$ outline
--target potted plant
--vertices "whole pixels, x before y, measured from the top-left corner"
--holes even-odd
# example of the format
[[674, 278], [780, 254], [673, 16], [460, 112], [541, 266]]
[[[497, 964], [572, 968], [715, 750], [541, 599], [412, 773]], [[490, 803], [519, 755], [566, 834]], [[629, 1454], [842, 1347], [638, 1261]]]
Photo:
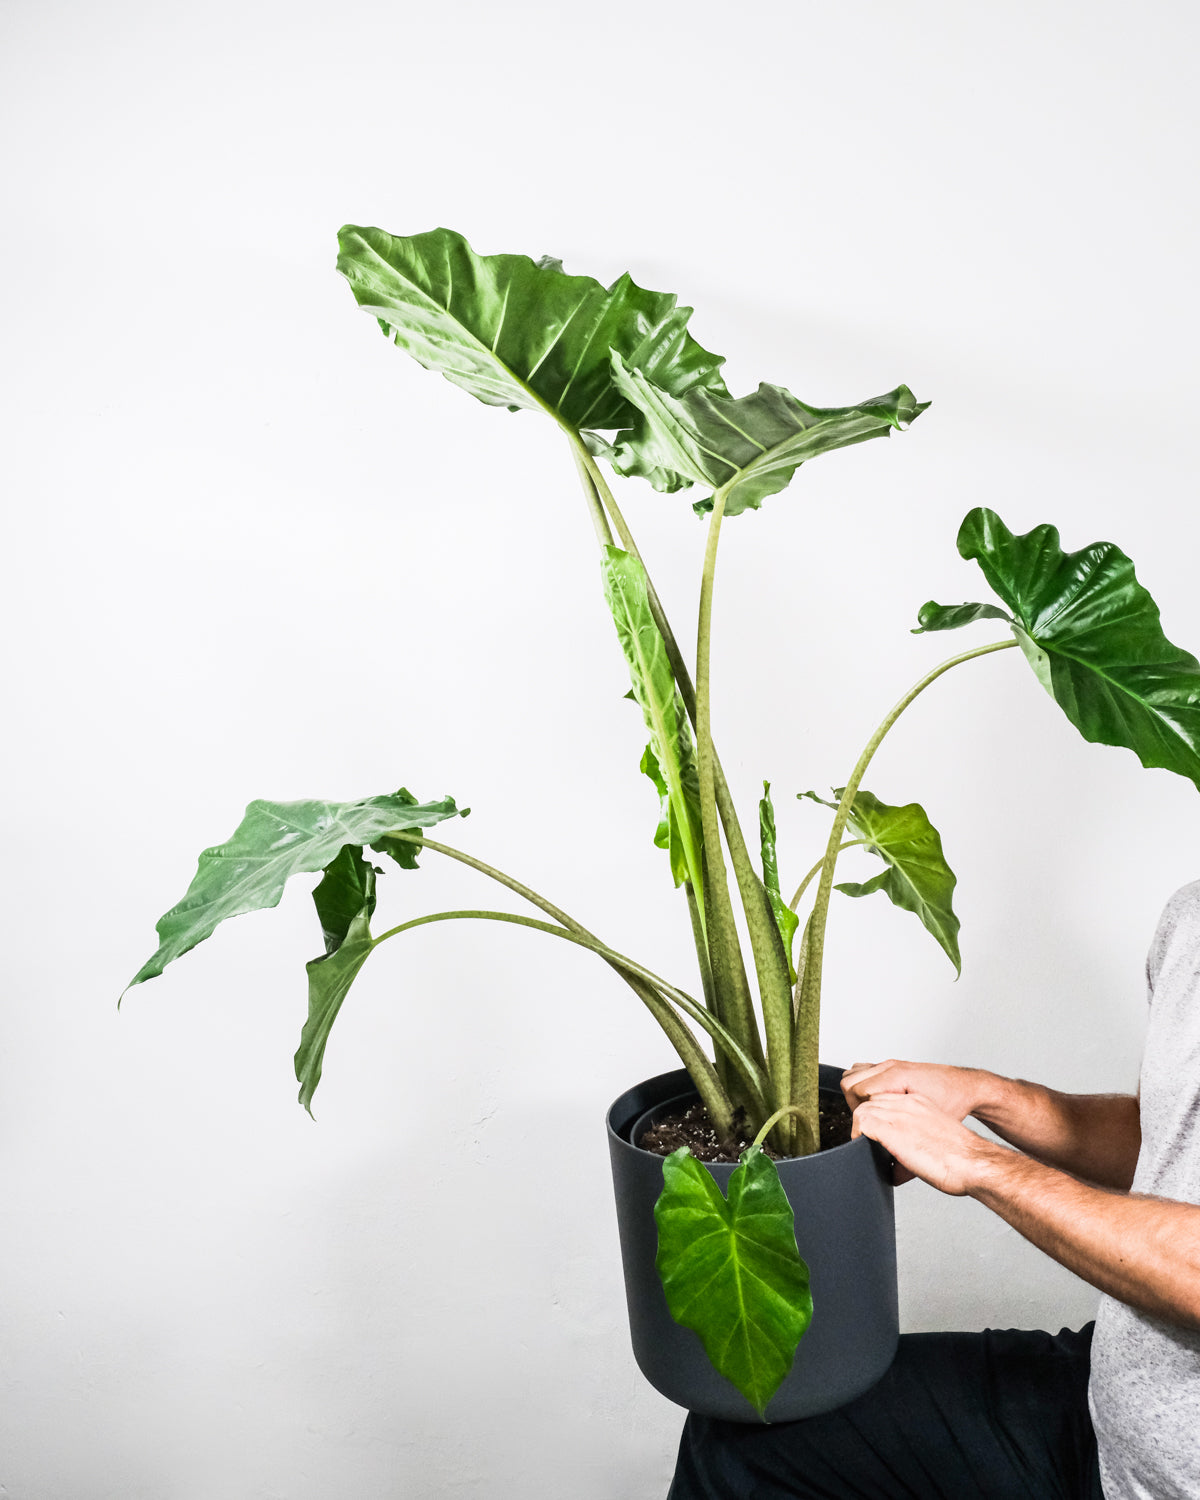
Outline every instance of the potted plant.
[[[904, 428], [925, 409], [905, 386], [850, 408], [812, 408], [778, 385], [731, 397], [712, 356], [688, 333], [689, 310], [622, 277], [608, 288], [549, 259], [478, 254], [447, 229], [405, 238], [349, 226], [341, 232], [338, 266], [358, 301], [396, 345], [486, 404], [541, 411], [565, 434], [598, 543], [602, 583], [649, 740], [640, 765], [659, 797], [655, 842], [664, 850], [696, 943], [699, 995], [613, 948], [543, 895], [429, 831], [465, 813], [452, 798], [423, 802], [405, 790], [346, 803], [253, 801], [229, 841], [203, 852], [188, 893], [158, 921], [159, 947], [130, 983], [151, 979], [231, 916], [277, 904], [291, 876], [321, 872], [313, 893], [326, 951], [307, 964], [309, 1004], [295, 1063], [302, 1104], [311, 1109], [331, 1029], [356, 976], [378, 946], [424, 923], [469, 919], [516, 923], [593, 951], [641, 1000], [676, 1049], [683, 1069], [634, 1087], [613, 1105], [608, 1120], [635, 1351], [650, 1380], [685, 1405], [726, 1416], [787, 1418], [839, 1404], [873, 1382], [889, 1363], [898, 1335], [889, 1164], [865, 1138], [821, 1149], [821, 1087], [836, 1100], [838, 1071], [819, 1067], [818, 1040], [826, 925], [834, 889], [856, 898], [880, 891], [919, 919], [958, 969], [954, 877], [923, 807], [885, 803], [863, 786], [874, 752], [910, 703], [951, 668], [1015, 647], [1086, 739], [1133, 749], [1144, 765], [1168, 768], [1200, 784], [1200, 664], [1163, 637], [1156, 608], [1121, 551], [1103, 542], [1068, 555], [1051, 525], [1015, 536], [993, 511], [972, 510], [957, 535], [960, 555], [976, 562], [1001, 604], [923, 605], [916, 629], [934, 633], [995, 620], [1005, 634], [934, 665], [885, 715], [847, 777], [823, 803], [832, 813], [823, 851], [788, 900], [779, 882], [770, 785], [759, 802], [756, 862], [715, 749], [710, 696], [711, 606], [722, 525], [784, 489], [805, 461]], [[697, 486], [708, 537], [700, 583], [694, 677], [600, 464], [669, 494]], [[540, 913], [463, 909], [414, 916], [373, 933], [378, 876], [390, 865], [411, 871], [421, 850], [463, 863], [499, 883]], [[703, 1164], [683, 1146], [664, 1156], [641, 1147], [643, 1126], [658, 1133], [662, 1113], [695, 1114], [717, 1160]], [[856, 844], [882, 862], [873, 880], [834, 885], [839, 853]]]

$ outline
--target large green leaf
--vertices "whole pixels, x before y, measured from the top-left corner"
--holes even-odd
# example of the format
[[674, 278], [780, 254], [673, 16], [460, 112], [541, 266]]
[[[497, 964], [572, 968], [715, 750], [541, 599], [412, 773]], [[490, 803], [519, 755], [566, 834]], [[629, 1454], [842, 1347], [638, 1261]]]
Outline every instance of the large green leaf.
[[330, 1031], [351, 985], [371, 953], [373, 944], [368, 924], [375, 901], [366, 901], [349, 923], [341, 941], [330, 952], [306, 964], [308, 980], [308, 1015], [294, 1060], [296, 1076], [300, 1084], [299, 1100], [311, 1115], [311, 1101], [321, 1078], [324, 1054]]
[[763, 796], [759, 804], [760, 824], [760, 844], [763, 872], [763, 880], [787, 958], [791, 982], [795, 983], [796, 973], [791, 958], [794, 935], [799, 924], [799, 918], [788, 906], [782, 896], [779, 883], [774, 810], [770, 795], [770, 783], [763, 780]]
[[625, 274], [606, 289], [591, 277], [564, 274], [560, 262], [511, 254], [478, 256], [462, 236], [446, 228], [402, 238], [374, 228], [346, 226], [340, 231], [338, 265], [360, 306], [374, 315], [397, 346], [489, 405], [546, 410], [569, 429], [614, 429], [635, 423], [638, 414], [614, 386], [609, 353], [613, 350], [676, 394], [698, 384], [724, 389], [717, 370], [722, 360], [701, 348], [686, 331], [691, 309], [677, 306], [675, 296], [641, 289]]
[[[956, 877], [944, 858], [940, 837], [921, 805], [889, 806], [861, 787], [854, 797], [848, 823], [867, 843], [867, 851], [882, 858], [887, 868], [866, 882], [843, 882], [835, 889], [854, 898], [883, 891], [896, 906], [915, 914], [961, 973], [958, 937], [960, 923], [951, 906]], [[810, 792], [800, 794], [831, 807], [836, 805]], [[840, 799], [843, 790], [838, 787], [833, 795]]]
[[684, 877], [690, 880], [699, 900], [703, 897], [702, 858], [703, 842], [695, 751], [686, 711], [676, 687], [664, 641], [650, 610], [645, 572], [639, 560], [618, 548], [606, 546], [602, 563], [605, 594], [630, 671], [634, 694], [651, 735], [649, 758], [643, 757], [642, 767], [666, 793], [668, 840], [672, 870], [678, 885]]
[[730, 1178], [727, 1200], [709, 1172], [682, 1147], [664, 1160], [664, 1188], [655, 1209], [658, 1232], [657, 1266], [672, 1318], [698, 1334], [714, 1367], [740, 1390], [761, 1415], [792, 1365], [798, 1344], [811, 1322], [812, 1306], [808, 1270], [797, 1250], [793, 1215], [772, 1160], [751, 1146]]
[[1200, 785], [1200, 661], [1165, 638], [1156, 604], [1137, 580], [1131, 560], [1111, 543], [1100, 542], [1073, 553], [1063, 553], [1057, 528], [1044, 524], [1023, 535], [1014, 535], [995, 512], [978, 507], [967, 515], [958, 534], [958, 550], [963, 557], [977, 561], [991, 587], [1016, 615], [1015, 634], [1036, 675], [1086, 740], [1131, 749], [1145, 766], [1169, 769]]
[[[731, 516], [760, 505], [764, 498], [785, 488], [800, 464], [823, 453], [882, 436], [905, 427], [930, 404], [917, 402], [906, 386], [853, 407], [824, 409], [807, 406], [781, 387], [762, 383], [754, 394], [739, 398], [699, 386], [680, 394], [664, 389], [649, 372], [613, 353], [614, 380], [624, 396], [643, 413], [644, 425], [620, 436], [611, 458], [620, 473], [647, 476], [660, 489], [676, 489], [695, 482], [714, 488], [729, 486], [724, 513]], [[695, 507], [699, 512], [712, 507], [704, 500]]]
[[220, 922], [237, 915], [277, 905], [288, 879], [296, 874], [326, 869], [347, 844], [360, 846], [393, 831], [417, 831], [463, 814], [451, 798], [419, 805], [403, 790], [397, 794], [341, 803], [311, 800], [282, 803], [258, 800], [248, 806], [243, 820], [228, 841], [201, 853], [197, 872], [182, 900], [158, 921], [159, 948], [130, 982], [131, 986], [161, 974], [165, 966], [211, 935]]

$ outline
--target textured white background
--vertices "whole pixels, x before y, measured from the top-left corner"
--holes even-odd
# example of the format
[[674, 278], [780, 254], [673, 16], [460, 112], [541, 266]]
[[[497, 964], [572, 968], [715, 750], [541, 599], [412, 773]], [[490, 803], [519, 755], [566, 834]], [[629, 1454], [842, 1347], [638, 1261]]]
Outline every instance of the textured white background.
[[[840, 781], [885, 707], [944, 650], [907, 630], [921, 601], [979, 596], [953, 538], [967, 508], [990, 503], [1017, 529], [1053, 520], [1070, 548], [1107, 536], [1131, 553], [1180, 644], [1200, 647], [1194, 460], [1197, 410], [1196, 11], [1186, 4], [790, 4], [400, 5], [70, 3], [0, 2], [5, 580], [4, 976], [0, 1034], [0, 1495], [6, 1500], [526, 1500], [650, 1500], [665, 1493], [681, 1414], [641, 1383], [628, 1350], [601, 1118], [612, 1096], [673, 1058], [635, 1002], [590, 958], [515, 930], [430, 928], [374, 958], [335, 1030], [314, 1125], [297, 1106], [291, 1068], [317, 929], [302, 887], [275, 912], [238, 921], [115, 1012], [116, 993], [152, 948], [152, 921], [183, 892], [200, 848], [229, 834], [248, 798], [451, 792], [476, 811], [451, 837], [541, 888], [621, 947], [691, 982], [686, 921], [649, 839], [654, 798], [635, 770], [643, 742], [598, 587], [593, 540], [566, 452], [547, 422], [482, 407], [387, 346], [333, 271], [334, 232], [345, 219], [410, 233], [447, 223], [484, 251], [519, 250], [680, 293], [737, 392], [769, 378], [822, 405], [850, 402], [906, 381], [934, 406], [908, 434], [825, 459], [726, 532], [715, 605], [717, 738], [747, 808], [766, 774], [778, 792], [785, 882], [812, 862], [824, 819], [790, 793]], [[980, 1063], [1082, 1089], [1133, 1088], [1143, 1021], [1142, 958], [1162, 899], [1196, 871], [1196, 792], [1122, 752], [1083, 745], [1013, 652], [966, 668], [922, 698], [880, 756], [869, 783], [885, 799], [926, 803], [960, 877], [963, 981], [913, 922], [881, 901], [840, 904], [832, 922], [824, 1054], [837, 1063], [892, 1053]], [[911, 1186], [897, 1200], [906, 1327], [1082, 1323], [1094, 1297], [978, 1208]], [[627, 511], [682, 634], [689, 634], [702, 532], [686, 501], [627, 485]], [[385, 913], [493, 902], [495, 888], [427, 856], [422, 874], [383, 881]]]

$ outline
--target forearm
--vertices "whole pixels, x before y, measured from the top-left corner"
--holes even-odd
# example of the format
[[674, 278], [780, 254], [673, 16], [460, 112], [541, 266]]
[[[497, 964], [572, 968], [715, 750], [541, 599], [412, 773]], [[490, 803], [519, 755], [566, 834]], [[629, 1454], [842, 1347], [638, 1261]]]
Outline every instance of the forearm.
[[967, 1175], [966, 1192], [998, 1214], [1034, 1244], [1100, 1290], [1168, 1322], [1200, 1329], [1200, 1207], [1168, 1200], [1111, 1191], [1082, 1182], [1055, 1168], [982, 1140], [971, 1152], [975, 1160]]
[[1137, 1099], [1130, 1095], [1069, 1095], [1023, 1080], [1009, 1079], [979, 1071], [977, 1101], [970, 1114], [1028, 1156], [1099, 1186], [1126, 1191], [1132, 1182], [1140, 1144], [1140, 1113]]

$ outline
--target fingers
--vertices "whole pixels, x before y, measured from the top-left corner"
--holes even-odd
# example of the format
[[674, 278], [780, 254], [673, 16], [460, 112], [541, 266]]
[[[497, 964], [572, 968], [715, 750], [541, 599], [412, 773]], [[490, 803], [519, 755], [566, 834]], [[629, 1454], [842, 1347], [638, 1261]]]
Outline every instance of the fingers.
[[[905, 1167], [893, 1155], [891, 1162], [893, 1184], [898, 1187], [916, 1179], [917, 1174]], [[861, 1109], [856, 1108], [852, 1117], [852, 1124], [851, 1133], [852, 1139], [857, 1138], [865, 1133], [862, 1128]], [[855, 1065], [856, 1067], [873, 1065]]]
[[873, 1091], [869, 1085], [880, 1078], [887, 1070], [896, 1066], [894, 1058], [875, 1063], [856, 1063], [842, 1075], [841, 1085], [845, 1096], [852, 1109], [870, 1097]]

